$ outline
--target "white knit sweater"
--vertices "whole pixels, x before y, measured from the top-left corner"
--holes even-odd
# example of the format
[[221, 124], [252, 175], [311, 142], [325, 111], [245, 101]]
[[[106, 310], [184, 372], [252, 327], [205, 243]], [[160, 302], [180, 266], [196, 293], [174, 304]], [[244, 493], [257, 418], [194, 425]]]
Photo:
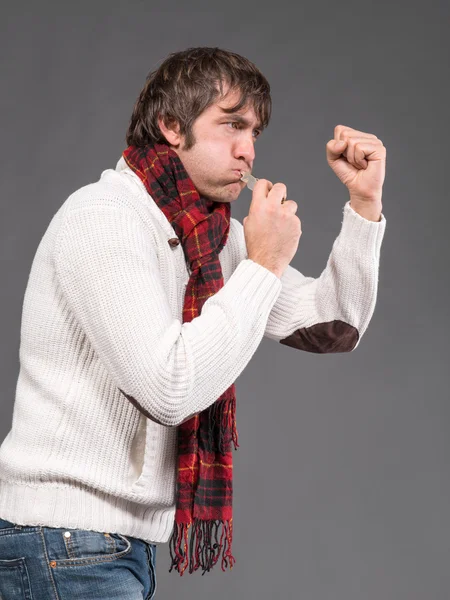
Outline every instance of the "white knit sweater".
[[203, 305], [200, 317], [182, 324], [183, 297], [190, 273], [181, 245], [168, 244], [169, 239], [178, 237], [167, 219], [121, 156], [116, 168], [103, 171], [99, 180], [72, 193], [52, 219], [36, 251], [24, 296], [21, 329], [20, 364], [11, 429], [0, 447], [0, 517], [18, 524], [87, 529], [120, 533], [158, 544], [169, 540], [174, 523], [178, 424], [210, 406], [241, 374], [265, 336], [311, 352], [351, 351], [357, 346], [370, 321], [376, 302], [380, 250], [386, 223], [384, 215], [379, 223], [366, 220], [345, 204], [342, 225], [325, 268], [319, 278], [306, 277], [289, 265], [281, 278], [248, 258], [242, 224], [232, 217], [228, 241], [219, 256], [225, 285]]

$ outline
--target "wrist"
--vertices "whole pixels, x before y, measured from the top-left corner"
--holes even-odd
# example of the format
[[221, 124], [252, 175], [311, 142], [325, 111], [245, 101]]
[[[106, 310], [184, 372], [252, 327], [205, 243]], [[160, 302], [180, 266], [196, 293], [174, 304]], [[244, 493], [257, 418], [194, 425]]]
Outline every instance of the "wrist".
[[381, 221], [382, 208], [382, 204], [381, 200], [363, 200], [356, 197], [350, 196], [350, 204], [351, 208], [361, 216], [367, 220], [375, 222]]
[[263, 267], [271, 272], [281, 279], [282, 273], [280, 270], [264, 261], [256, 257], [248, 256], [249, 259]]

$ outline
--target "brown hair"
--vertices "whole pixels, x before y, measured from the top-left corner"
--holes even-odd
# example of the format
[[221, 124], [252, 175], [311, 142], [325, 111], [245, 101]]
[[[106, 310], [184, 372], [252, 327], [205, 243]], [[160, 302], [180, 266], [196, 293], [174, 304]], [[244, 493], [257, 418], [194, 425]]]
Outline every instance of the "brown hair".
[[223, 83], [229, 84], [229, 91], [238, 90], [242, 93], [238, 104], [224, 111], [230, 113], [252, 104], [262, 129], [268, 125], [271, 113], [270, 85], [267, 80], [251, 61], [240, 55], [215, 47], [197, 47], [170, 54], [156, 71], [150, 72], [135, 104], [126, 136], [127, 144], [141, 147], [151, 143], [168, 143], [158, 125], [158, 117], [162, 117], [165, 123], [176, 121], [180, 126], [180, 133], [185, 136], [185, 149], [189, 150], [196, 142], [191, 129], [194, 122], [200, 114], [217, 100], [218, 96], [224, 97]]

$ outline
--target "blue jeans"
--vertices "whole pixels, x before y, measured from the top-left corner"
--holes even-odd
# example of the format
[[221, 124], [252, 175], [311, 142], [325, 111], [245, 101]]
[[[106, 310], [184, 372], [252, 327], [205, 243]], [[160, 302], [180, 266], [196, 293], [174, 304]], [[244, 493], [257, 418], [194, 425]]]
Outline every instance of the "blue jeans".
[[0, 518], [0, 600], [150, 600], [154, 597], [156, 589], [156, 546], [133, 537], [115, 533], [105, 533], [86, 530], [16, 525]]

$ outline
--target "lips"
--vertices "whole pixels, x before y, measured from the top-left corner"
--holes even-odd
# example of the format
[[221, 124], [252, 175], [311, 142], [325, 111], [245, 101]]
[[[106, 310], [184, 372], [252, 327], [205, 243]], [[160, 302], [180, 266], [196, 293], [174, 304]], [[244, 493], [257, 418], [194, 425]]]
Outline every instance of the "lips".
[[241, 181], [241, 175], [244, 170], [233, 170], [233, 172], [236, 176], [237, 177], [236, 182]]

